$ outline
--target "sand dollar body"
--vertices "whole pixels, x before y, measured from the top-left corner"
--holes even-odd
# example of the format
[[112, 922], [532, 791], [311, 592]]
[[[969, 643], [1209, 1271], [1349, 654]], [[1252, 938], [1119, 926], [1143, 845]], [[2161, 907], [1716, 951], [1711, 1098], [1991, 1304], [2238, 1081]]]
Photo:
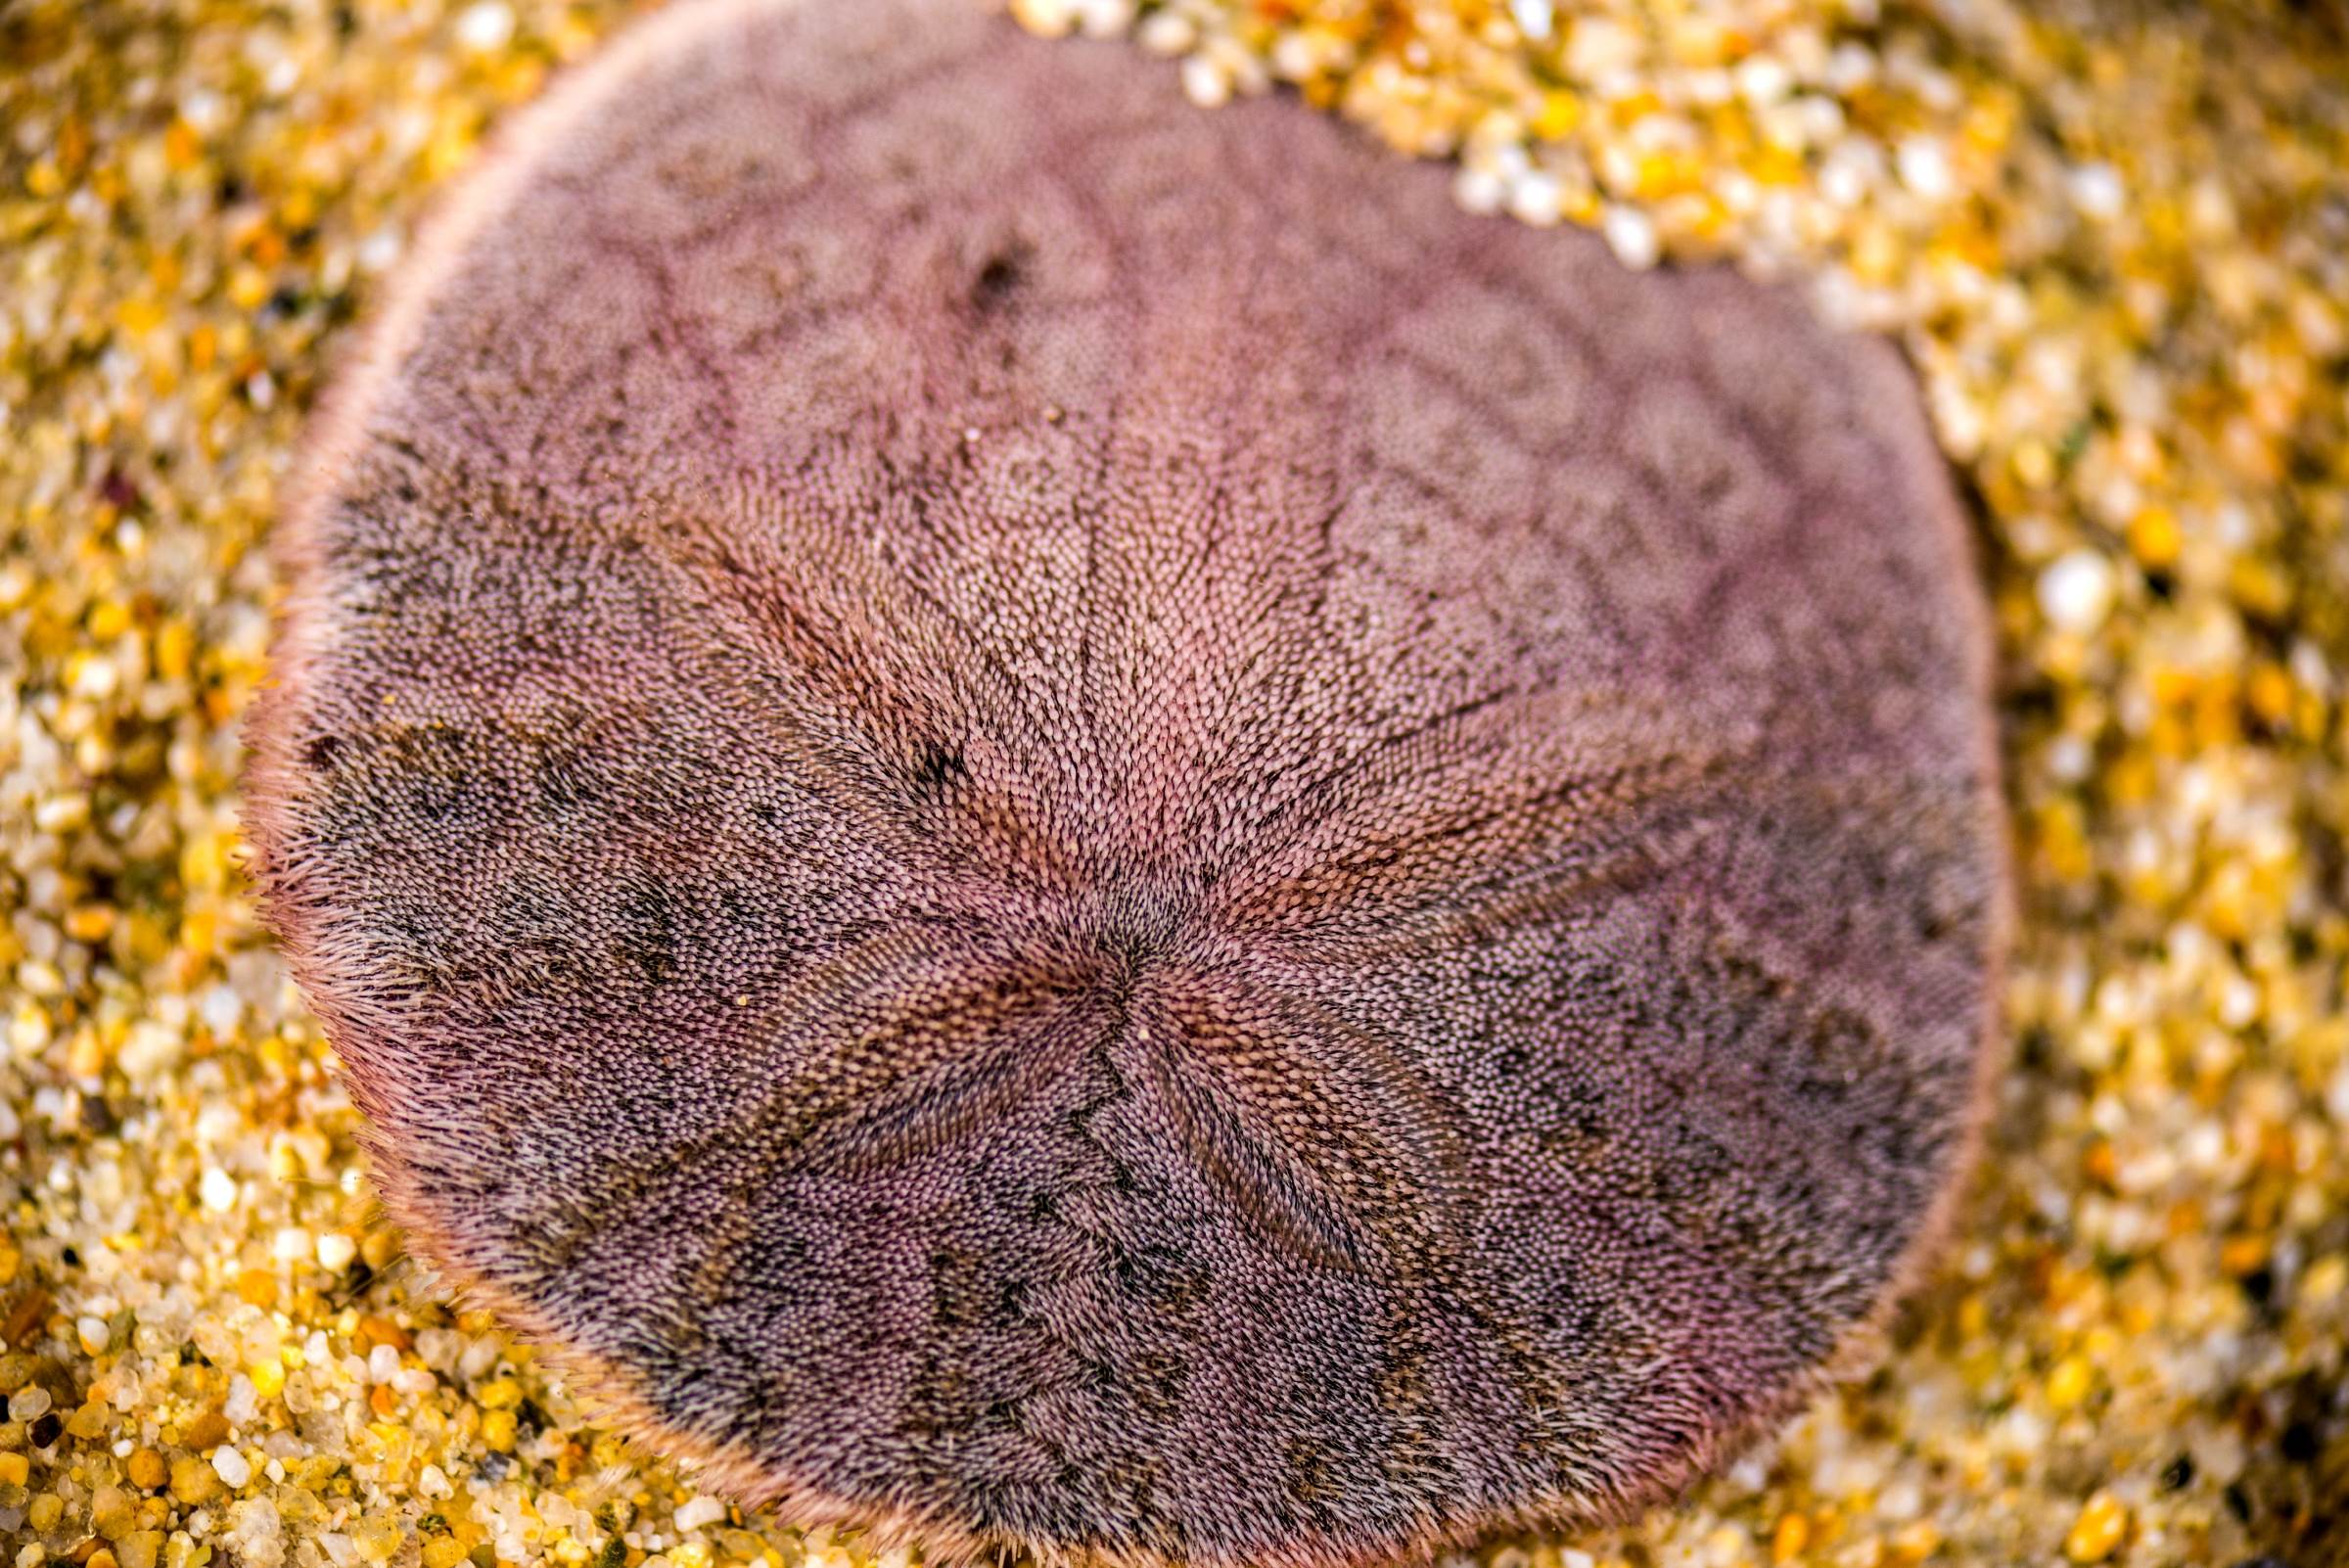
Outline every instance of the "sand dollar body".
[[323, 422], [283, 548], [294, 590], [257, 736], [252, 819], [268, 911], [370, 1117], [378, 1180], [416, 1243], [750, 1499], [913, 1532], [939, 1552], [1004, 1545], [1105, 1562], [1353, 1562], [1521, 1521], [1596, 1519], [1659, 1496], [1789, 1406], [1894, 1292], [1941, 1215], [1971, 1137], [2003, 899], [1983, 613], [1954, 498], [1898, 358], [1723, 270], [1632, 275], [1591, 240], [1460, 214], [1445, 180], [1283, 99], [1196, 112], [1163, 67], [1118, 46], [1044, 42], [954, 0], [703, 0], [639, 28], [530, 112], [442, 213]]

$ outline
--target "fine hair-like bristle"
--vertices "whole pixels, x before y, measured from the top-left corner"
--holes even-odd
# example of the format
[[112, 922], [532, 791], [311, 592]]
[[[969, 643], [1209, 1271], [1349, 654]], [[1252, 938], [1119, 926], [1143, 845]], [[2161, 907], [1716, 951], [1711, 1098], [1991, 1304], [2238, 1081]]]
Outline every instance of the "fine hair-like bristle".
[[1899, 357], [1722, 268], [1632, 274], [1592, 240], [1461, 214], [1445, 184], [1289, 100], [1192, 110], [1164, 67], [1117, 45], [1039, 41], [959, 0], [696, 0], [645, 23], [527, 114], [440, 215], [320, 422], [279, 549], [292, 588], [254, 735], [248, 818], [265, 908], [369, 1118], [377, 1181], [419, 1252], [555, 1351], [657, 1445], [703, 1459], [742, 1499], [923, 1541], [934, 1559], [1025, 1549], [1046, 1563], [1350, 1565], [1520, 1525], [1601, 1521], [1665, 1496], [1786, 1411], [1861, 1345], [1942, 1226], [1975, 1139], [2005, 899], [1983, 604], [1953, 492]]

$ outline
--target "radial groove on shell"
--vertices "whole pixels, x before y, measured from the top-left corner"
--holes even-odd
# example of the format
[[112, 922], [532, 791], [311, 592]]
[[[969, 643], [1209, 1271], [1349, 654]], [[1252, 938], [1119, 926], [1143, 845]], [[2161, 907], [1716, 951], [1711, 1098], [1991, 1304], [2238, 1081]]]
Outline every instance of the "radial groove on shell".
[[417, 1246], [746, 1499], [918, 1536], [939, 1555], [1024, 1547], [1050, 1561], [1338, 1564], [1526, 1523], [1599, 1520], [1662, 1496], [1797, 1402], [1890, 1301], [1936, 1229], [1970, 1144], [2004, 898], [1981, 607], [1952, 493], [1898, 358], [1723, 270], [1632, 275], [1592, 241], [1458, 213], [1440, 170], [1398, 161], [1291, 101], [1191, 110], [1164, 67], [1111, 45], [1040, 42], [957, 0], [701, 0], [644, 25], [528, 115], [441, 215], [323, 421], [282, 548], [293, 590], [256, 733], [250, 818], [267, 910], [369, 1116], [378, 1182]]

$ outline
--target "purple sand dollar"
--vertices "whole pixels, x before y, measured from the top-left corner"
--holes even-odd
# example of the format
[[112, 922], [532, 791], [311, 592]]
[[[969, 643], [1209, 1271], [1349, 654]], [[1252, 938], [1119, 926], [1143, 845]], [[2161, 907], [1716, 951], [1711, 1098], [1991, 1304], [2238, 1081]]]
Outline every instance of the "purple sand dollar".
[[1513, 1528], [1611, 1520], [1672, 1494], [1853, 1361], [1944, 1225], [1977, 1133], [2007, 893], [1991, 718], [1987, 613], [1952, 487], [1899, 356], [1726, 269], [1627, 272], [1594, 240], [1459, 212], [1441, 168], [1405, 161], [1288, 99], [1192, 109], [1167, 67], [1120, 45], [1043, 41], [957, 0], [698, 0], [641, 25], [523, 116], [440, 213], [320, 420], [279, 545], [292, 589], [254, 736], [249, 821], [266, 911], [368, 1117], [376, 1181], [417, 1250], [740, 1499], [925, 1543], [934, 1561], [1021, 1549], [1049, 1564], [1352, 1565]]

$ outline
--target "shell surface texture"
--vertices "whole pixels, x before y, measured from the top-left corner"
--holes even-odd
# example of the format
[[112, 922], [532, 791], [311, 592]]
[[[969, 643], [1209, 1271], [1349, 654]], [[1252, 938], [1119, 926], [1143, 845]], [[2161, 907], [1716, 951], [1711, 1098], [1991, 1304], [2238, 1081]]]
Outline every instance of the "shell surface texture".
[[1593, 240], [1459, 212], [1446, 180], [1289, 99], [1193, 109], [1166, 66], [1119, 44], [1042, 40], [958, 0], [694, 0], [639, 25], [523, 115], [438, 215], [319, 419], [279, 541], [290, 591], [254, 740], [248, 821], [264, 907], [367, 1115], [376, 1182], [420, 1254], [554, 1352], [635, 1430], [747, 1502], [923, 1543], [933, 1561], [1024, 1551], [1046, 1563], [1351, 1565], [1515, 1528], [1603, 1522], [1665, 1497], [1790, 1410], [1865, 1341], [1943, 1226], [1976, 1134], [2005, 899], [1984, 604], [1952, 487], [1899, 356], [1724, 268], [1631, 273]]

